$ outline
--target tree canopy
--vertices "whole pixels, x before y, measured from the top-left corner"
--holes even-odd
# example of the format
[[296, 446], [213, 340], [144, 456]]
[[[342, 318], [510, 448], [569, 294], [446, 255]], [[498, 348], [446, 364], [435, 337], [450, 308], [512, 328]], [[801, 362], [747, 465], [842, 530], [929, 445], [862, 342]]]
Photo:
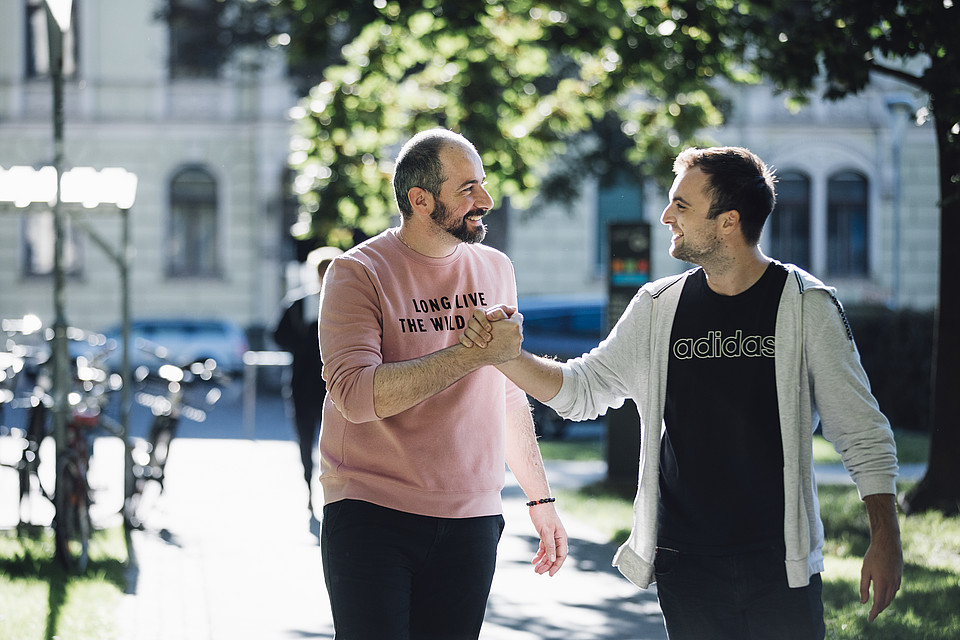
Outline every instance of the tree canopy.
[[[338, 0], [221, 0], [244, 33], [274, 30], [274, 41], [287, 45], [296, 74], [311, 81], [301, 108], [290, 160], [298, 175], [296, 187], [309, 233], [327, 241], [350, 242], [342, 231], [355, 225], [370, 233], [384, 226], [393, 207], [388, 178], [395, 146], [423, 127], [444, 126], [464, 133], [482, 152], [493, 192], [525, 206], [535, 197], [570, 200], [584, 175], [605, 175], [611, 166], [630, 167], [636, 178], [669, 176], [670, 161], [681, 147], [696, 141], [697, 132], [721, 123], [724, 103], [713, 79], [722, 77], [738, 82], [767, 78], [776, 88], [801, 101], [814, 90], [834, 99], [862, 90], [875, 72], [894, 76], [928, 93], [931, 103], [917, 117], [935, 116], [941, 141], [956, 148], [960, 107], [957, 54], [952, 38], [959, 21], [952, 0], [924, 2], [837, 0], [614, 0], [584, 1], [488, 0], [476, 4], [436, 0], [344, 3]], [[268, 7], [272, 22], [251, 18], [251, 6]], [[954, 159], [953, 180], [960, 171]]]
[[[945, 267], [950, 245], [960, 234], [960, 55], [955, 34], [960, 32], [960, 10], [952, 0], [616, 0], [484, 0], [473, 4], [448, 0], [344, 2], [336, 0], [218, 0], [233, 5], [237, 22], [286, 46], [299, 76], [314, 79], [297, 113], [298, 129], [290, 150], [304, 233], [327, 243], [349, 246], [354, 227], [371, 234], [385, 227], [393, 206], [389, 179], [396, 148], [417, 130], [440, 125], [464, 133], [480, 149], [493, 193], [527, 206], [533, 198], [570, 199], [585, 175], [605, 176], [611, 167], [629, 168], [636, 179], [667, 177], [673, 157], [703, 130], [721, 124], [724, 104], [717, 80], [756, 81], [764, 77], [791, 100], [804, 100], [815, 91], [832, 100], [861, 91], [876, 73], [892, 76], [922, 91], [929, 99], [915, 114], [918, 122], [931, 118], [936, 129], [941, 193], [941, 270], [934, 377], [933, 442], [930, 472], [905, 504], [915, 511], [933, 507], [955, 512], [960, 498], [960, 468], [948, 461], [960, 455], [960, 331], [960, 286]], [[270, 17], [267, 29], [251, 7]]]
[[395, 207], [389, 185], [392, 157], [401, 143], [423, 127], [442, 126], [461, 132], [474, 142], [481, 152], [493, 193], [526, 207], [533, 198], [570, 200], [585, 175], [606, 175], [611, 167], [629, 167], [635, 177], [668, 175], [673, 156], [702, 129], [720, 124], [719, 95], [709, 78], [733, 68], [732, 51], [695, 24], [683, 24], [680, 13], [665, 2], [642, 3], [514, 0], [470, 3], [430, 0], [403, 3], [378, 1], [351, 8], [331, 0], [278, 0], [290, 14], [290, 52], [301, 71], [316, 64], [318, 79], [298, 111], [298, 124], [290, 161], [297, 171], [296, 191], [313, 233], [332, 243], [350, 242], [345, 230], [356, 226], [369, 233], [383, 229]]

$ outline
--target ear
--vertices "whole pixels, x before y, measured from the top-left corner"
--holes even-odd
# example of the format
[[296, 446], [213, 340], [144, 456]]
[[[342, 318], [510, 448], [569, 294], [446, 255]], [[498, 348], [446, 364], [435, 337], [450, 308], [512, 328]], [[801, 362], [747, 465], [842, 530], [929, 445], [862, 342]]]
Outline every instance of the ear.
[[720, 228], [722, 233], [729, 234], [735, 231], [738, 231], [740, 227], [740, 214], [738, 210], [733, 209], [722, 213], [718, 217], [720, 220]]
[[420, 187], [412, 187], [407, 194], [411, 207], [414, 213], [431, 214], [434, 209], [434, 199], [431, 193]]

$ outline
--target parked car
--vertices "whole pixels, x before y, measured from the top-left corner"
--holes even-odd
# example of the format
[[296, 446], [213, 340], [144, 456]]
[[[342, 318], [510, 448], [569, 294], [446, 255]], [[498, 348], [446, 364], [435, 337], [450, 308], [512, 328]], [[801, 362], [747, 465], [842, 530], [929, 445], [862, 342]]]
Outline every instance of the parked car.
[[[130, 342], [131, 346], [130, 359], [132, 369], [142, 365], [154, 367], [162, 362], [150, 352], [149, 346], [159, 346], [166, 350], [168, 360], [180, 365], [213, 358], [220, 369], [233, 374], [241, 372], [243, 368], [243, 355], [249, 348], [246, 334], [241, 327], [234, 322], [222, 319], [159, 318], [155, 319], [138, 319], [131, 322]], [[122, 356], [122, 346], [109, 355], [108, 365], [115, 369], [119, 369]], [[105, 332], [106, 337], [121, 343], [121, 329], [118, 325]]]
[[[536, 355], [551, 357], [561, 361], [580, 356], [595, 347], [606, 335], [606, 299], [598, 296], [552, 296], [520, 298], [519, 309], [524, 318], [523, 348]], [[531, 397], [537, 433], [545, 437], [564, 438], [567, 423], [551, 409]]]

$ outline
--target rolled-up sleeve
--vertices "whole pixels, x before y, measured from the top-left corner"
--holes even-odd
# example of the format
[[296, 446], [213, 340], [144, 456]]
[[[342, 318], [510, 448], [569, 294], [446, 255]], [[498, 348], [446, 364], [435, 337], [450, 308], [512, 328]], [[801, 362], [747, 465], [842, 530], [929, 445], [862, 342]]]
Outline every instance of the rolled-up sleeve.
[[605, 340], [587, 354], [562, 364], [563, 382], [558, 394], [547, 403], [563, 417], [573, 420], [589, 420], [605, 414], [609, 408], [621, 408], [626, 398], [635, 396], [638, 390], [645, 388], [641, 380], [646, 374], [641, 370], [640, 363], [649, 361], [648, 352], [649, 338], [650, 296], [638, 295], [633, 300]]
[[374, 376], [376, 369], [383, 361], [381, 346], [383, 334], [383, 319], [377, 283], [369, 269], [359, 261], [348, 257], [341, 257], [333, 261], [325, 276], [321, 298], [319, 327], [323, 375], [330, 398], [346, 420], [352, 423], [361, 423], [377, 420], [374, 402]]

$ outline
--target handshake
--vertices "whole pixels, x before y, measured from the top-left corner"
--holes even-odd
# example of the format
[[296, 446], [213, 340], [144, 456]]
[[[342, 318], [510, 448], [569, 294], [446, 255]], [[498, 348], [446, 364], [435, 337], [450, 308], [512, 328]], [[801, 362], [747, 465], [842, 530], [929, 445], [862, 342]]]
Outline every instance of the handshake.
[[560, 364], [554, 360], [529, 354], [522, 351], [523, 331], [523, 316], [516, 308], [506, 305], [498, 305], [490, 308], [476, 310], [460, 338], [460, 344], [467, 348], [466, 355], [476, 365], [492, 364], [529, 395], [544, 403], [555, 397], [562, 385], [563, 375]]
[[468, 348], [477, 347], [484, 350], [483, 357], [490, 364], [497, 365], [513, 359], [520, 355], [523, 337], [523, 316], [516, 308], [508, 305], [497, 305], [486, 309], [479, 308], [475, 310], [459, 340], [460, 344]]

